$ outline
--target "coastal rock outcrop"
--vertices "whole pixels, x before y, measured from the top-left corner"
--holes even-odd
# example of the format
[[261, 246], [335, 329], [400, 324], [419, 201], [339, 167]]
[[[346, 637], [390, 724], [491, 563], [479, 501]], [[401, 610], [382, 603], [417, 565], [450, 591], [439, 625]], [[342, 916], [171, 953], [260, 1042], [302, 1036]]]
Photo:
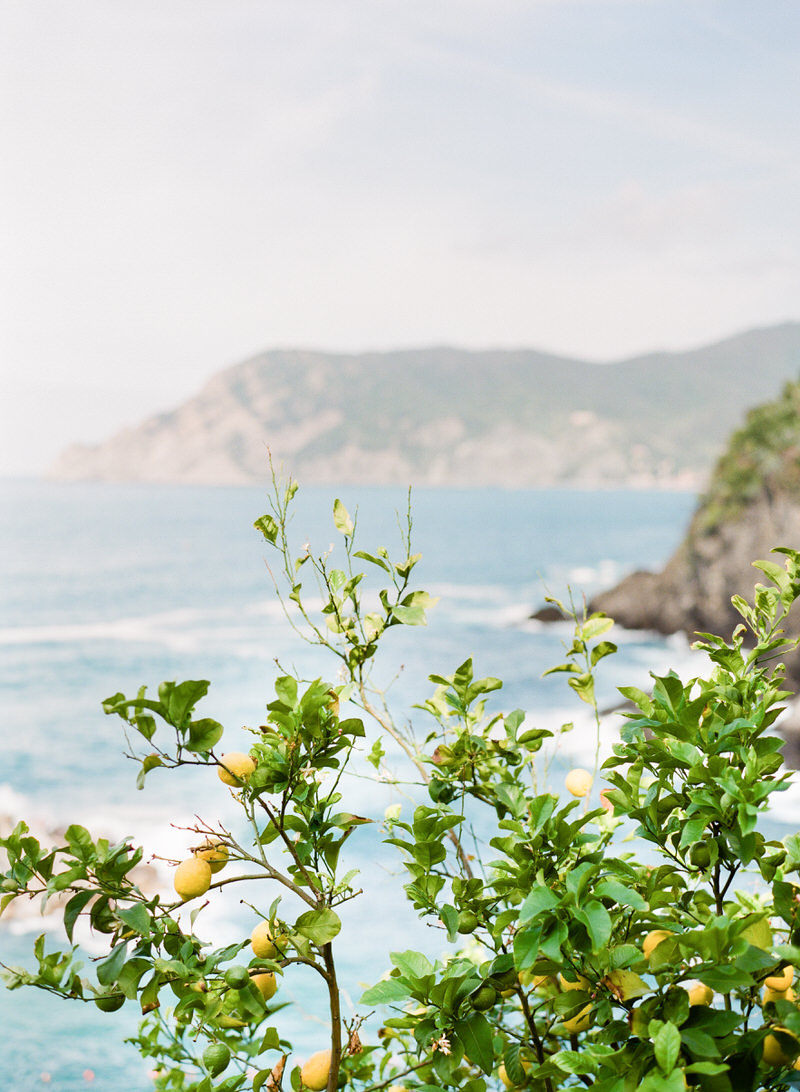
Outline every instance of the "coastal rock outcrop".
[[[730, 601], [734, 593], [749, 597], [755, 583], [765, 579], [752, 565], [753, 561], [769, 558], [776, 547], [800, 548], [800, 382], [787, 383], [780, 398], [748, 411], [744, 425], [733, 434], [712, 475], [709, 487], [694, 514], [684, 539], [661, 573], [635, 572], [615, 587], [592, 598], [591, 609], [605, 611], [625, 628], [653, 630], [665, 634], [681, 631], [691, 635], [698, 631], [727, 633], [741, 620]], [[800, 680], [800, 669], [793, 672]]]
[[[737, 593], [751, 601], [753, 585], [767, 580], [752, 564], [757, 559], [782, 563], [780, 554], [771, 553], [777, 547], [800, 549], [800, 381], [787, 384], [780, 399], [757, 407], [748, 413], [743, 427], [735, 432], [714, 470], [709, 487], [693, 516], [684, 539], [661, 573], [634, 572], [617, 586], [592, 598], [588, 608], [606, 612], [625, 628], [650, 630], [665, 634], [683, 631], [691, 638], [697, 631], [728, 635], [741, 620], [730, 600]], [[784, 756], [789, 765], [800, 770], [800, 698], [793, 699], [778, 726], [785, 739]], [[787, 689], [800, 693], [800, 652], [785, 657]], [[787, 632], [800, 630], [800, 609], [794, 608]]]

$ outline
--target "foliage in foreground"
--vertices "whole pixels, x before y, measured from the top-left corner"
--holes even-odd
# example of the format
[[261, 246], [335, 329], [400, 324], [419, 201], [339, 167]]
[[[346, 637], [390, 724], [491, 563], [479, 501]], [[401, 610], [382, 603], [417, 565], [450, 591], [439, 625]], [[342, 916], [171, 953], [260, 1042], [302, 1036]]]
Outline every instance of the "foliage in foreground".
[[[30, 985], [111, 1011], [125, 1004], [140, 1007], [143, 1020], [133, 1042], [156, 1069], [155, 1086], [165, 1092], [344, 1088], [481, 1092], [508, 1087], [548, 1090], [588, 1087], [604, 1092], [785, 1089], [799, 1084], [800, 1018], [792, 987], [800, 960], [800, 835], [767, 842], [758, 827], [771, 795], [788, 784], [773, 726], [783, 701], [781, 656], [796, 645], [780, 629], [800, 589], [800, 553], [784, 549], [784, 565], [756, 563], [770, 583], [756, 586], [754, 604], [734, 599], [743, 621], [730, 640], [700, 635], [702, 678], [654, 677], [652, 692], [621, 688], [632, 709], [603, 771], [607, 786], [590, 809], [590, 775], [576, 772], [566, 804], [546, 786], [549, 733], [529, 724], [523, 711], [491, 712], [487, 707], [501, 680], [475, 677], [470, 659], [448, 674], [432, 674], [433, 691], [418, 708], [429, 726], [421, 739], [393, 715], [369, 672], [389, 629], [423, 623], [432, 598], [410, 584], [418, 558], [410, 552], [410, 516], [401, 559], [355, 549], [355, 524], [339, 501], [333, 510], [345, 564], [290, 549], [287, 530], [294, 485], [290, 483], [256, 525], [278, 557], [276, 586], [286, 586], [287, 621], [339, 662], [335, 682], [281, 676], [248, 755], [221, 751], [222, 725], [195, 714], [207, 682], [162, 683], [156, 697], [113, 695], [103, 705], [140, 742], [139, 783], [154, 769], [201, 763], [220, 775], [241, 807], [237, 830], [197, 823], [187, 860], [175, 873], [176, 899], [143, 892], [130, 877], [143, 854], [126, 841], [115, 846], [74, 824], [57, 847], [44, 847], [22, 822], [0, 845], [6, 856], [1, 910], [19, 898], [58, 903], [69, 948], [50, 948], [44, 935], [34, 943], [35, 969], [4, 968], [8, 988]], [[362, 996], [359, 1011], [344, 1019], [336, 960], [341, 905], [358, 895], [345, 844], [373, 820], [348, 809], [348, 767], [363, 768], [365, 718], [379, 729], [367, 757], [385, 781], [387, 753], [414, 805], [408, 817], [395, 805], [383, 819], [386, 843], [403, 859], [410, 903], [450, 944], [451, 954], [434, 963], [417, 951], [391, 952], [389, 970]], [[296, 1057], [282, 1027], [281, 983], [300, 964], [313, 970], [328, 998], [330, 1037], [310, 1060]], [[571, 612], [576, 630], [561, 670], [577, 696], [595, 710], [594, 669], [615, 647], [607, 638], [611, 619]], [[241, 899], [252, 907], [253, 936], [219, 949], [203, 939], [201, 910], [208, 899]], [[87, 977], [72, 939], [78, 922], [87, 919], [109, 946]], [[249, 902], [250, 882], [268, 879], [276, 896], [269, 906]], [[375, 1009], [383, 1015], [376, 1042], [362, 1044], [358, 1028]], [[322, 591], [321, 617], [306, 605]]]

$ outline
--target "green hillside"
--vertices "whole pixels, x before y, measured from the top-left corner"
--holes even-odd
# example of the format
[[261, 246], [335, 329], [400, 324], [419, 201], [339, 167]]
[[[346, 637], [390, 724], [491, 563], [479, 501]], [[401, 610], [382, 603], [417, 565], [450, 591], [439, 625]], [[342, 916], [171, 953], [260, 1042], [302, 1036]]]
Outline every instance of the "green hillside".
[[569, 484], [591, 487], [622, 485], [677, 485], [700, 488], [730, 432], [753, 403], [777, 395], [785, 382], [800, 376], [800, 324], [787, 324], [743, 334], [704, 348], [600, 364], [525, 349], [469, 351], [450, 347], [350, 354], [297, 350], [272, 350], [218, 373], [202, 390], [173, 411], [156, 416], [102, 444], [69, 448], [52, 471], [55, 477], [74, 479], [234, 482], [261, 481], [267, 476], [266, 447], [304, 482], [538, 486]]

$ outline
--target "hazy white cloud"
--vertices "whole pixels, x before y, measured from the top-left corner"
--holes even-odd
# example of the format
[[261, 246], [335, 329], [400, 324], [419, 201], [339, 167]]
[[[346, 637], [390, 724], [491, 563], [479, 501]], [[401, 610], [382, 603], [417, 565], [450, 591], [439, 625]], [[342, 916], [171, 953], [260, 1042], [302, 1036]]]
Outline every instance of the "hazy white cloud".
[[755, 7], [747, 0], [424, 0], [169, 0], [86, 0], [69, 6], [45, 0], [0, 0], [0, 128], [5, 152], [1, 189], [0, 350], [12, 388], [0, 389], [0, 467], [38, 471], [68, 440], [94, 439], [191, 394], [216, 369], [274, 344], [356, 349], [450, 341], [461, 345], [524, 344], [605, 359], [662, 346], [688, 346], [752, 325], [798, 317], [800, 213], [797, 208], [800, 9], [771, 0]]

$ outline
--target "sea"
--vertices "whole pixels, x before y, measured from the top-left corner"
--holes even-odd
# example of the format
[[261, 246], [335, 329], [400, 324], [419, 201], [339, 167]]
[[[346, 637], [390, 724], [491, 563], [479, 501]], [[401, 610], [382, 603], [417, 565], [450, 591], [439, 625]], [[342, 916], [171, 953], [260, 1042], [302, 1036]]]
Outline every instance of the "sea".
[[[237, 822], [232, 796], [208, 769], [154, 770], [139, 792], [121, 720], [103, 715], [101, 701], [118, 690], [131, 696], [144, 684], [154, 693], [161, 680], [208, 679], [212, 685], [200, 709], [226, 726], [223, 750], [248, 749], [248, 728], [262, 724], [278, 673], [337, 681], [337, 662], [295, 632], [274, 590], [275, 558], [252, 523], [268, 509], [267, 488], [7, 481], [0, 483], [0, 710], [2, 729], [0, 824], [22, 818], [47, 840], [75, 821], [101, 836], [136, 839], [167, 888], [170, 859], [181, 859], [195, 839], [187, 829], [198, 815], [212, 822]], [[531, 620], [548, 595], [577, 602], [633, 571], [661, 566], [679, 543], [697, 500], [688, 492], [631, 490], [412, 489], [366, 487], [300, 488], [293, 502], [290, 537], [296, 551], [342, 559], [342, 538], [333, 523], [333, 502], [339, 497], [357, 523], [357, 547], [372, 553], [381, 545], [399, 559], [402, 533], [410, 503], [413, 551], [422, 554], [411, 585], [438, 597], [425, 627], [396, 627], [388, 632], [373, 671], [395, 717], [423, 735], [430, 725], [417, 706], [433, 692], [430, 673], [450, 674], [471, 655], [477, 675], [503, 678], [504, 688], [491, 696], [490, 710], [526, 709], [529, 726], [549, 728], [557, 734], [542, 762], [541, 783], [558, 790], [569, 767], [594, 765], [597, 727], [560, 675], [541, 677], [562, 660], [570, 626]], [[112, 1015], [29, 988], [0, 989], [0, 1089], [18, 1092], [149, 1092], [151, 1065], [123, 1040], [138, 1027], [132, 1004]], [[442, 934], [420, 922], [404, 901], [402, 865], [381, 839], [385, 807], [398, 803], [409, 815], [414, 801], [392, 778], [392, 751], [379, 778], [363, 760], [343, 783], [343, 807], [375, 821], [358, 829], [344, 848], [364, 894], [343, 907], [338, 950], [345, 1014], [359, 1013], [359, 994], [389, 967], [389, 952], [418, 946], [434, 957], [443, 951]], [[614, 710], [620, 684], [647, 687], [650, 673], [674, 669], [689, 678], [705, 667], [684, 637], [614, 631], [619, 652], [598, 667], [600, 708]], [[281, 1025], [301, 1054], [324, 1046], [327, 1033], [318, 985], [298, 970], [281, 983]], [[46, 931], [48, 946], [65, 943], [57, 921], [31, 904], [0, 924], [0, 963], [30, 967], [33, 940]], [[197, 920], [198, 933], [214, 945], [244, 939], [254, 924], [253, 911], [236, 897], [219, 894]], [[796, 828], [797, 795], [785, 794], [769, 821], [778, 837]], [[619, 716], [604, 716], [598, 744], [607, 755], [618, 729]], [[102, 951], [102, 939], [87, 932], [80, 939], [87, 969]], [[247, 894], [266, 908], [277, 893], [266, 880], [263, 891]], [[376, 732], [368, 725], [367, 749]]]

